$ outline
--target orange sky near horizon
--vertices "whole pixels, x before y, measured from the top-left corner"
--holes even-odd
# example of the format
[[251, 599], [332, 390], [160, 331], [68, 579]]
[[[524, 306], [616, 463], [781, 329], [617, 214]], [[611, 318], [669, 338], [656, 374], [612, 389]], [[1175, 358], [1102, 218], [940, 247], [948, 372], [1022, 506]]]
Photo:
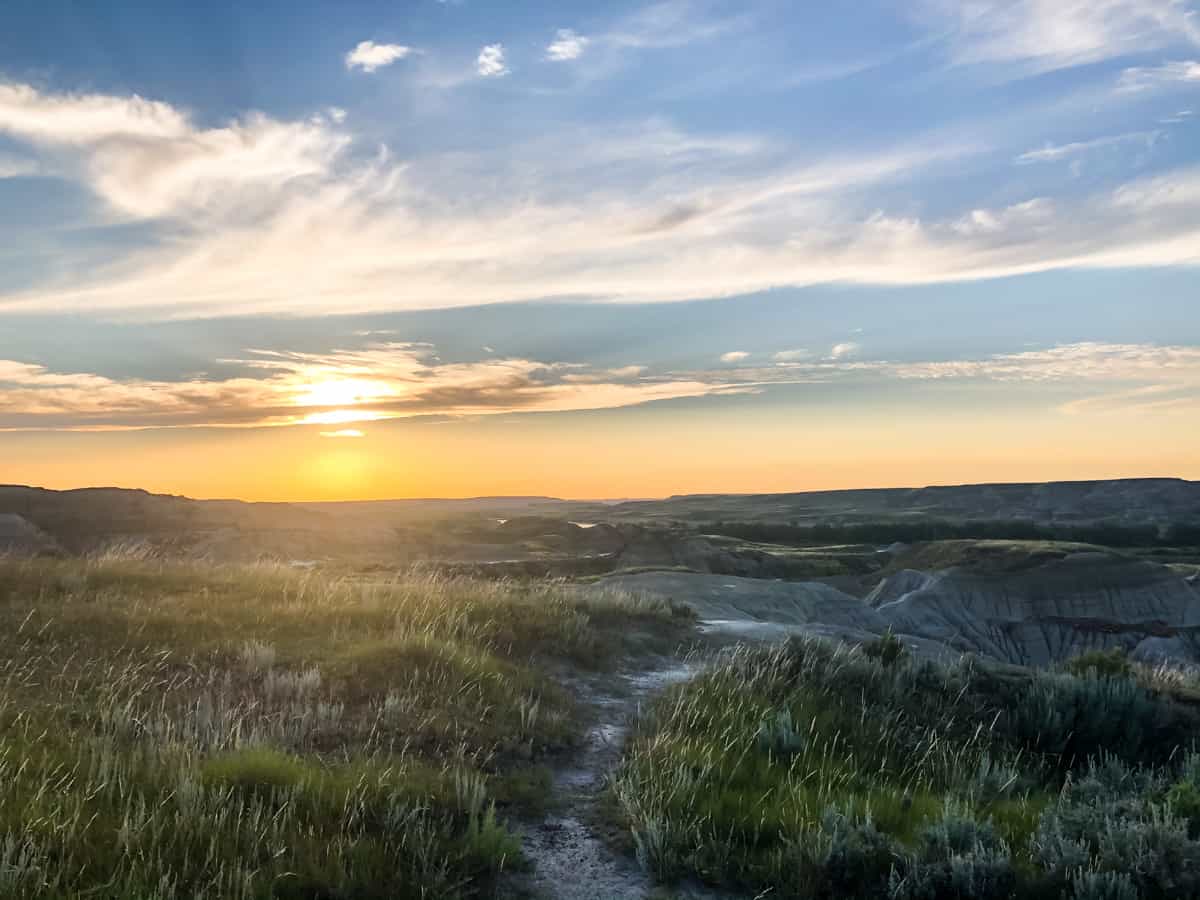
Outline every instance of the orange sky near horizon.
[[234, 498], [259, 501], [339, 500], [497, 495], [545, 495], [572, 498], [652, 497], [686, 493], [737, 493], [1157, 476], [1200, 479], [1200, 426], [1190, 417], [1112, 413], [1094, 416], [1071, 416], [1048, 410], [990, 410], [931, 415], [788, 417], [759, 412], [714, 418], [695, 412], [661, 412], [652, 428], [618, 413], [495, 417], [434, 423], [365, 423], [362, 438], [325, 438], [317, 428], [185, 429], [93, 433], [13, 432], [4, 434], [0, 481], [61, 489], [105, 485], [206, 498]]

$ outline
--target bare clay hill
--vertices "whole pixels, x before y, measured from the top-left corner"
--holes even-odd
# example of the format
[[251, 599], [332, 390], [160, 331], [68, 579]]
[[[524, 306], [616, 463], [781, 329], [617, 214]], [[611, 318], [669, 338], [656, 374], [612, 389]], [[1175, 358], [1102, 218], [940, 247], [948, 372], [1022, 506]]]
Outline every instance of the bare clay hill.
[[590, 588], [659, 596], [690, 604], [710, 630], [746, 638], [773, 640], [792, 634], [814, 634], [861, 643], [892, 631], [925, 655], [951, 657], [967, 653], [1011, 664], [1042, 667], [1089, 651], [1119, 649], [1146, 663], [1200, 664], [1200, 578], [1196, 568], [1167, 565], [1094, 546], [1009, 541], [947, 541], [901, 551], [863, 597], [817, 582], [752, 579], [687, 572], [647, 572], [606, 577]]

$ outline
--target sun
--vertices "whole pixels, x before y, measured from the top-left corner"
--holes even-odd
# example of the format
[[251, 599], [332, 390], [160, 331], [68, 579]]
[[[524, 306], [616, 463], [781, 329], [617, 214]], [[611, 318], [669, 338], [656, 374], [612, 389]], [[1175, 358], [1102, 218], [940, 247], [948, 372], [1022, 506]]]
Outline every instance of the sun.
[[363, 407], [364, 403], [369, 404], [395, 396], [396, 392], [392, 386], [383, 381], [367, 378], [336, 377], [332, 378], [307, 378], [296, 384], [291, 402], [297, 407], [318, 407], [298, 419], [299, 424], [332, 425], [373, 421], [390, 417], [387, 413]]
[[392, 396], [395, 392], [390, 385], [377, 380], [354, 378], [339, 378], [310, 382], [301, 387], [302, 392], [294, 399], [297, 406], [347, 407]]

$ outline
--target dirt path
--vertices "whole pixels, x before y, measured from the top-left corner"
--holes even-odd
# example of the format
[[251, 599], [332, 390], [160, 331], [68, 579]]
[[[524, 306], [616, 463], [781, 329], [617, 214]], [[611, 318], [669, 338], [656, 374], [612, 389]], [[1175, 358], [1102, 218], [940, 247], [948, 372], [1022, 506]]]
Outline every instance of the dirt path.
[[541, 823], [524, 826], [521, 837], [524, 851], [534, 865], [533, 874], [522, 879], [519, 889], [541, 900], [611, 900], [615, 898], [680, 897], [705, 897], [710, 895], [685, 891], [666, 894], [659, 890], [632, 857], [614, 851], [595, 831], [600, 818], [598, 807], [609, 774], [617, 765], [629, 726], [641, 705], [669, 685], [687, 679], [700, 667], [697, 661], [663, 658], [654, 667], [618, 674], [601, 681], [572, 683], [579, 697], [592, 710], [593, 722], [582, 749], [554, 773], [552, 811]]

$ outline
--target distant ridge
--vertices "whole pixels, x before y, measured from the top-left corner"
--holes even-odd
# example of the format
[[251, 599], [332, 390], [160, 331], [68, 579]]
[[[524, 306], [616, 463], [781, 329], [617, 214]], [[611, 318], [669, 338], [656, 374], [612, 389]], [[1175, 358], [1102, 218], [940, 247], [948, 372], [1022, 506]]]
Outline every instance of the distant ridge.
[[339, 546], [387, 551], [397, 545], [396, 528], [448, 517], [510, 518], [534, 515], [583, 522], [772, 522], [803, 526], [878, 522], [961, 521], [1009, 521], [1051, 525], [1110, 524], [1141, 527], [1200, 522], [1200, 482], [1168, 477], [1080, 481], [1008, 483], [753, 494], [690, 494], [656, 500], [576, 501], [540, 496], [405, 499], [326, 502], [252, 502], [236, 500], [198, 500], [135, 489], [100, 487], [60, 491], [20, 485], [0, 485], [0, 514], [17, 515], [71, 553], [118, 541], [147, 541], [159, 546], [211, 547], [214, 555], [229, 551], [292, 554], [335, 552]]

